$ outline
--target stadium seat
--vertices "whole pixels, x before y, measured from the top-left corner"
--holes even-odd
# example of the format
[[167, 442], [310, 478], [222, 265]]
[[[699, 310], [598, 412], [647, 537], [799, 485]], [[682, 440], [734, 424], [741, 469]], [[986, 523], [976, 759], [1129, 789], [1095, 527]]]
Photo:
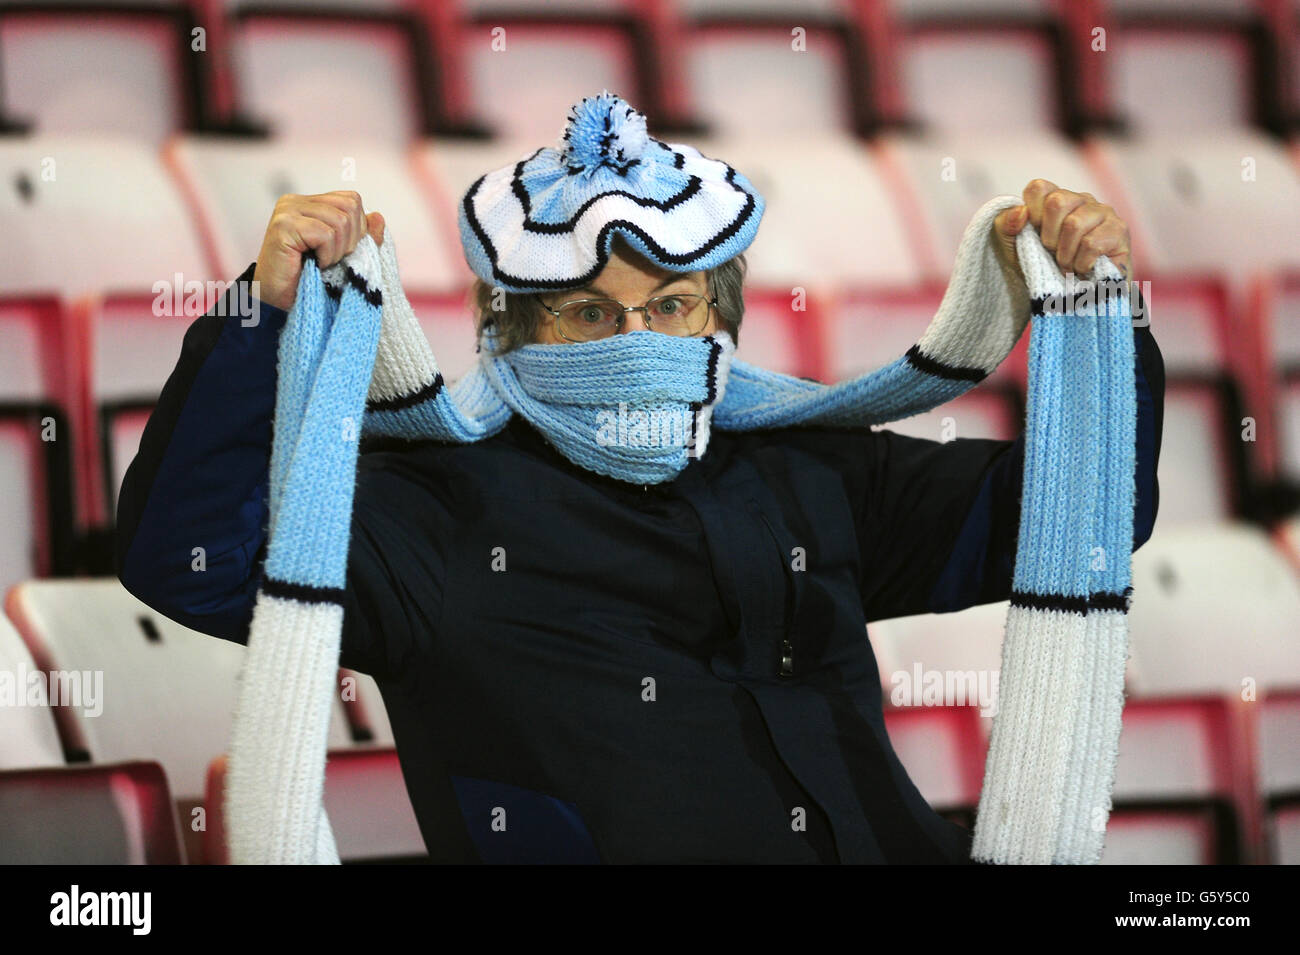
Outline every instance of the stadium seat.
[[560, 138], [568, 108], [582, 98], [606, 88], [635, 104], [646, 101], [645, 79], [633, 65], [638, 62], [639, 31], [636, 17], [622, 10], [598, 9], [557, 10], [551, 4], [542, 12], [516, 5], [511, 11], [488, 9], [466, 15], [461, 32], [461, 56], [466, 70], [473, 113], [499, 133], [524, 136], [540, 145]]
[[1063, 34], [1048, 7], [1033, 3], [1000, 5], [990, 11], [984, 3], [976, 10], [965, 4], [938, 10], [923, 3], [918, 9], [901, 9], [899, 21], [902, 47], [900, 59], [903, 89], [911, 116], [927, 127], [946, 131], [990, 129], [1038, 131], [1066, 127], [1065, 104], [1059, 101], [1057, 72], [1068, 60], [1063, 48]]
[[1101, 861], [1102, 865], [1212, 865], [1226, 861], [1219, 848], [1223, 830], [1232, 828], [1222, 822], [1221, 813], [1213, 806], [1200, 803], [1157, 802], [1147, 806], [1116, 807], [1110, 814]]
[[1268, 813], [1266, 825], [1271, 835], [1270, 848], [1272, 862], [1286, 864], [1300, 863], [1300, 745], [1300, 689], [1284, 692], [1265, 693], [1259, 703], [1259, 770], [1260, 796]]
[[[828, 380], [845, 380], [876, 369], [898, 358], [919, 341], [938, 312], [947, 284], [946, 280], [899, 287], [858, 286], [825, 297], [825, 327]], [[1010, 354], [976, 390], [997, 390], [1005, 394], [1011, 387], [1023, 389], [1026, 379], [1029, 334], [1027, 330]]]
[[1296, 571], [1300, 574], [1300, 515], [1296, 515], [1278, 523], [1274, 529], [1273, 536], [1281, 552], [1292, 564]]
[[19, 581], [34, 576], [68, 572], [73, 560], [74, 536], [70, 431], [67, 418], [59, 407], [47, 403], [23, 404], [0, 401], [0, 528], [0, 592]]
[[1262, 529], [1241, 525], [1162, 527], [1158, 520], [1156, 533], [1133, 557], [1134, 600], [1130, 611], [1131, 660], [1129, 694], [1116, 787], [1116, 799], [1195, 797], [1230, 802], [1240, 827], [1244, 855], [1251, 856], [1260, 841], [1255, 732], [1255, 699], [1300, 686], [1300, 650], [1295, 641], [1295, 622], [1300, 619], [1300, 578]]
[[1107, 837], [1106, 855], [1123, 859], [1131, 847], [1146, 854], [1152, 863], [1237, 862], [1249, 851], [1250, 835], [1259, 819], [1253, 803], [1249, 746], [1249, 712], [1220, 696], [1193, 696], [1144, 699], [1131, 693], [1125, 706], [1114, 785], [1112, 818], [1118, 827], [1114, 839]]
[[856, 140], [838, 135], [795, 139], [710, 139], [682, 137], [707, 156], [720, 157], [745, 174], [767, 201], [763, 221], [746, 255], [749, 266], [748, 281], [761, 286], [812, 290], [875, 285], [912, 285], [921, 279], [921, 271], [908, 238], [892, 186], [881, 173], [868, 151]]
[[[32, 654], [43, 668], [98, 676], [99, 700], [82, 700], [85, 705], [54, 708], [65, 751], [97, 763], [147, 758], [163, 765], [177, 800], [201, 799], [208, 762], [227, 748], [244, 648], [179, 626], [140, 602], [115, 579], [27, 581], [11, 590], [5, 606]], [[339, 706], [334, 708], [330, 730], [330, 746], [347, 745], [349, 735]]]
[[70, 308], [71, 319], [89, 353], [86, 388], [95, 413], [95, 433], [98, 439], [96, 489], [103, 488], [94, 509], [102, 508], [106, 526], [115, 521], [117, 495], [125, 472], [137, 450], [144, 426], [162, 388], [181, 355], [185, 333], [196, 318], [221, 296], [223, 287], [202, 282], [203, 294], [177, 310], [170, 288], [184, 285], [168, 278], [168, 290], [157, 296], [123, 294], [82, 299]]
[[744, 9], [711, 3], [687, 3], [681, 7], [686, 47], [675, 59], [686, 73], [695, 110], [712, 135], [731, 136], [766, 132], [779, 137], [804, 137], [854, 132], [861, 109], [855, 100], [866, 94], [861, 47], [850, 20], [825, 3], [822, 9], [810, 9], [808, 4], [769, 5]]
[[891, 707], [884, 710], [885, 723], [890, 742], [912, 781], [930, 806], [941, 814], [955, 813], [972, 814], [979, 798], [987, 743], [981, 732], [978, 708], [969, 706]]
[[188, 281], [210, 278], [201, 246], [179, 195], [154, 148], [144, 143], [120, 138], [52, 135], [0, 139], [0, 177], [18, 187], [0, 192], [0, 213], [8, 227], [0, 241], [0, 286], [9, 294], [59, 293], [68, 298], [87, 293], [146, 293], [178, 272]]
[[183, 323], [154, 313], [159, 288], [192, 282], [203, 283], [210, 277], [205, 256], [177, 190], [154, 149], [145, 143], [119, 139], [73, 136], [41, 136], [0, 140], [0, 176], [23, 185], [0, 196], [0, 213], [8, 227], [0, 241], [0, 286], [10, 295], [58, 295], [73, 303], [66, 316], [70, 332], [61, 352], [70, 423], [75, 439], [74, 463], [82, 522], [95, 526], [107, 521], [96, 402], [98, 377], [136, 374], [141, 367], [170, 368], [180, 350], [167, 342], [178, 342]]
[[[1008, 605], [1005, 601], [948, 613], [919, 615], [869, 623], [868, 632], [881, 674], [886, 707], [886, 725], [896, 752], [926, 800], [937, 809], [964, 809], [973, 812], [981, 790], [986, 748], [996, 705], [997, 679], [1001, 666], [1001, 647]], [[940, 685], [945, 691], [937, 700], [925, 694], [938, 692]]]
[[140, 441], [153, 407], [153, 402], [137, 403], [128, 401], [104, 405], [101, 409], [101, 431], [104, 441], [102, 452], [106, 463], [107, 497], [108, 514], [116, 515], [117, 497], [127, 470], [139, 449]]
[[8, 770], [63, 765], [64, 759], [50, 705], [49, 688], [40, 672], [21, 638], [7, 617], [0, 615], [0, 770]]
[[1285, 793], [1300, 793], [1300, 748], [1296, 745], [1300, 738], [1300, 688], [1290, 690], [1265, 693], [1260, 701], [1259, 741], [1260, 745], [1260, 779], [1262, 791], [1266, 796]]
[[342, 668], [340, 675], [344, 713], [354, 741], [383, 746], [394, 746], [393, 733], [379, 686], [372, 677]]
[[1300, 485], [1300, 269], [1257, 274], [1250, 284], [1247, 318], [1249, 328], [1256, 336], [1245, 383], [1252, 410], [1260, 410], [1259, 443], [1256, 453], [1261, 473], [1266, 477], [1279, 478]]
[[0, 772], [0, 864], [7, 865], [176, 865], [184, 862], [177, 821], [165, 774], [157, 762], [133, 761], [102, 766], [32, 769]]
[[212, 235], [223, 275], [232, 280], [255, 259], [277, 198], [284, 193], [311, 194], [340, 190], [356, 190], [361, 196], [367, 212], [380, 211], [396, 245], [404, 290], [432, 345], [444, 377], [454, 382], [476, 359], [473, 319], [466, 305], [465, 287], [470, 273], [463, 263], [454, 227], [455, 209], [438, 209], [443, 197], [430, 182], [426, 171], [413, 167], [412, 155], [406, 148], [348, 142], [302, 144], [229, 142], [186, 139], [173, 142], [168, 155], [179, 176], [187, 183], [199, 215]]
[[275, 138], [293, 140], [336, 140], [340, 137], [398, 146], [421, 134], [426, 128], [426, 97], [435, 95], [418, 17], [398, 4], [377, 8], [374, 4], [337, 6], [280, 2], [237, 7], [230, 12], [230, 34], [239, 111], [268, 126]]
[[1296, 641], [1295, 623], [1300, 619], [1300, 581], [1264, 531], [1250, 526], [1166, 527], [1158, 520], [1155, 535], [1133, 556], [1134, 598], [1130, 613], [1134, 691], [1142, 695], [1226, 694], [1239, 697], [1245, 689], [1270, 690], [1300, 687], [1300, 646]]
[[779, 373], [824, 380], [826, 361], [822, 346], [823, 324], [821, 310], [815, 296], [805, 295], [796, 303], [788, 290], [753, 287], [748, 282], [744, 293], [745, 313], [741, 324], [736, 358]]
[[1166, 383], [1158, 475], [1160, 487], [1158, 524], [1161, 528], [1226, 520], [1236, 513], [1242, 456], [1240, 414], [1233, 414], [1233, 395], [1226, 380], [1199, 377], [1171, 378]]
[[1226, 372], [1237, 377], [1248, 359], [1243, 346], [1245, 317], [1234, 313], [1229, 304], [1229, 290], [1218, 276], [1208, 275], [1199, 279], [1187, 276], [1172, 277], [1141, 275], [1137, 279], [1144, 284], [1142, 297], [1149, 310], [1146, 317], [1160, 349], [1167, 377], [1205, 376]]
[[1283, 380], [1280, 388], [1282, 447], [1282, 464], [1285, 472], [1293, 477], [1300, 477], [1300, 375], [1295, 378], [1289, 377]]
[[398, 248], [404, 288], [440, 292], [459, 287], [463, 281], [458, 248], [449, 244], [436, 219], [430, 197], [424, 193], [406, 148], [351, 139], [312, 143], [224, 141], [184, 137], [170, 144], [167, 159], [191, 196], [200, 221], [213, 238], [220, 277], [231, 281], [256, 259], [277, 198], [286, 193], [312, 194], [349, 189], [360, 193], [367, 212], [381, 212]]
[[1114, 27], [1104, 64], [1109, 70], [1108, 82], [1121, 115], [1134, 129], [1144, 134], [1250, 126], [1256, 119], [1252, 108], [1258, 82], [1268, 71], [1256, 8], [1249, 0], [1196, 0], [1174, 4], [1153, 3], [1149, 0], [1110, 0], [1108, 6]]
[[[347, 863], [370, 862], [420, 862], [428, 856], [405, 785], [396, 751], [386, 747], [346, 749], [330, 751], [326, 764], [324, 802], [341, 861]], [[229, 856], [225, 842], [224, 791], [227, 763], [225, 755], [212, 760], [207, 779], [208, 828], [204, 836], [205, 860], [210, 864], [228, 864]]]
[[5, 92], [5, 107], [12, 120], [29, 122], [39, 133], [116, 134], [129, 136], [156, 145], [171, 133], [198, 120], [196, 59], [203, 54], [191, 51], [193, 21], [188, 3], [151, 4], [102, 2], [69, 6], [61, 10], [57, 4], [13, 4], [0, 7], [0, 86]]
[[1211, 274], [1230, 281], [1271, 268], [1300, 266], [1300, 244], [1278, 240], [1293, 233], [1300, 206], [1300, 174], [1285, 150], [1269, 137], [1249, 131], [1215, 129], [1201, 134], [1155, 134], [1129, 139], [1097, 136], [1091, 146], [1124, 193], [1130, 206], [1129, 221], [1136, 241], [1140, 234], [1147, 252], [1147, 269], [1164, 276]]
[[1300, 802], [1290, 802], [1275, 808], [1270, 818], [1270, 834], [1271, 862], [1283, 865], [1300, 865]]
[[927, 278], [947, 283], [962, 235], [976, 210], [994, 196], [1008, 194], [1020, 197], [1031, 179], [1044, 178], [1072, 191], [1089, 192], [1106, 201], [1107, 193], [1082, 153], [1060, 135], [1044, 130], [1032, 134], [1007, 132], [992, 134], [985, 128], [967, 131], [936, 130], [924, 135], [885, 134], [877, 138], [876, 154], [905, 202], [925, 243]]
[[887, 423], [882, 427], [894, 432], [930, 440], [945, 441], [957, 438], [978, 438], [1008, 441], [1015, 439], [1023, 428], [1023, 413], [1019, 412], [1016, 393], [1009, 389], [1001, 389], [987, 384], [938, 408], [909, 418]]

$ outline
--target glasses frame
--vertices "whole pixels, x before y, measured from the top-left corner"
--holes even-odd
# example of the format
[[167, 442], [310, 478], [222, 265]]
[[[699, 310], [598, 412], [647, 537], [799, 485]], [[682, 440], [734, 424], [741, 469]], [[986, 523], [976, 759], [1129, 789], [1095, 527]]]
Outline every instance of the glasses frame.
[[[626, 306], [619, 300], [603, 297], [575, 299], [561, 303], [558, 309], [551, 308], [541, 298], [540, 293], [534, 293], [534, 297], [539, 305], [554, 317], [556, 333], [568, 343], [585, 343], [591, 341], [599, 341], [604, 339], [572, 339], [565, 335], [560, 325], [560, 310], [573, 305], [591, 302], [611, 302], [619, 306], [622, 310], [613, 334], [618, 334], [624, 324], [626, 312], [641, 311], [645, 313], [644, 318], [647, 328], [655, 332], [649, 311], [652, 304], [661, 299], [688, 296], [694, 296], [703, 299], [708, 308], [717, 308], [718, 300], [697, 292], [678, 292], [652, 296], [643, 306]], [[707, 326], [709, 318], [707, 309], [703, 328]], [[672, 337], [698, 337], [698, 332], [690, 336], [669, 336]]]

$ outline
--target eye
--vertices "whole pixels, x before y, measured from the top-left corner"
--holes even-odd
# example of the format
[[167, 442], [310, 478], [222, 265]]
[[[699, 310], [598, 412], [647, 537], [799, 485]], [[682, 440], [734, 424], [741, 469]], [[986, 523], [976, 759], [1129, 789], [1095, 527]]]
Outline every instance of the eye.
[[607, 316], [606, 310], [600, 306], [596, 305], [587, 305], [580, 308], [578, 317], [580, 321], [589, 324], [597, 324], [606, 320]]

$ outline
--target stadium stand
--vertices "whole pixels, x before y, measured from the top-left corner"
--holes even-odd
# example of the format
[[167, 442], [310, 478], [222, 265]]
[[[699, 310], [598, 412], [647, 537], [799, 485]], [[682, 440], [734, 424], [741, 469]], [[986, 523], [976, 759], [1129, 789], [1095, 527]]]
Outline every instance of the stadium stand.
[[[456, 200], [478, 175], [554, 142], [566, 107], [601, 87], [619, 92], [652, 117], [652, 134], [725, 158], [752, 179], [769, 202], [764, 226], [750, 252], [741, 358], [822, 382], [847, 379], [902, 354], [936, 311], [962, 230], [980, 202], [1041, 177], [1109, 201], [1131, 225], [1135, 263], [1167, 374], [1157, 530], [1135, 557], [1128, 701], [1105, 862], [1300, 862], [1300, 253], [1300, 9], [1278, 0], [573, 0], [531, 6], [508, 0], [91, 0], [62, 3], [0, 2], [0, 345], [0, 581], [16, 630], [0, 617], [0, 671], [100, 671], [113, 706], [92, 721], [70, 707], [0, 707], [0, 861], [221, 862], [220, 792], [241, 649], [162, 619], [106, 577], [115, 494], [191, 318], [253, 260], [277, 195], [353, 188], [386, 217], [399, 246], [406, 289], [450, 381], [475, 361], [468, 280], [456, 238]], [[332, 724], [326, 802], [346, 861], [422, 857], [379, 687], [367, 676], [342, 672], [343, 698]], [[972, 823], [989, 723], [973, 705], [887, 707], [887, 730], [923, 794], [952, 819]], [[1004, 604], [870, 625], [887, 701], [901, 672], [997, 673]], [[1025, 341], [995, 375], [955, 404], [889, 427], [924, 437], [1014, 437], [1024, 418]], [[204, 285], [192, 307], [168, 308], [191, 281]], [[201, 845], [189, 813], [202, 805], [209, 815]]]
[[[99, 765], [144, 760], [160, 765], [182, 818], [188, 822], [195, 808], [202, 805], [208, 763], [226, 749], [237, 695], [237, 680], [244, 651], [239, 645], [200, 634], [160, 616], [127, 592], [116, 579], [28, 580], [9, 590], [4, 606], [31, 657], [42, 671], [61, 673], [84, 688], [77, 704], [51, 707], [62, 750], [69, 762]], [[344, 749], [353, 744], [341, 703], [331, 715], [329, 746]]]

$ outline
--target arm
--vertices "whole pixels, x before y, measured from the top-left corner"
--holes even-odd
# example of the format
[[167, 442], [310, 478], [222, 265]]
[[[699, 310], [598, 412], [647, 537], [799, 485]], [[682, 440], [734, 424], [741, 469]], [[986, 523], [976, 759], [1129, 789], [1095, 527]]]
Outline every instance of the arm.
[[[868, 621], [925, 613], [953, 611], [1010, 598], [1018, 534], [1024, 434], [1013, 441], [963, 439], [942, 443], [881, 431], [872, 434], [873, 475], [858, 535], [864, 557], [862, 591]], [[1164, 372], [1162, 357], [1148, 327], [1135, 327], [1137, 413], [1136, 434], [1134, 550], [1150, 537], [1158, 504], [1157, 466], [1163, 414]]]
[[[265, 557], [269, 468], [275, 398], [278, 338], [287, 317], [285, 310], [254, 299], [258, 319], [246, 326], [234, 307], [240, 285], [252, 279], [251, 265], [230, 291], [224, 313], [219, 308], [195, 320], [186, 333], [180, 358], [163, 388], [123, 482], [117, 507], [116, 571], [126, 589], [160, 613], [198, 631], [240, 643], [246, 642]], [[359, 609], [379, 601], [386, 583], [373, 536], [359, 525], [359, 508], [350, 553], [341, 665], [367, 673], [385, 672], [387, 665], [379, 636], [397, 637], [367, 625], [371, 618]]]

